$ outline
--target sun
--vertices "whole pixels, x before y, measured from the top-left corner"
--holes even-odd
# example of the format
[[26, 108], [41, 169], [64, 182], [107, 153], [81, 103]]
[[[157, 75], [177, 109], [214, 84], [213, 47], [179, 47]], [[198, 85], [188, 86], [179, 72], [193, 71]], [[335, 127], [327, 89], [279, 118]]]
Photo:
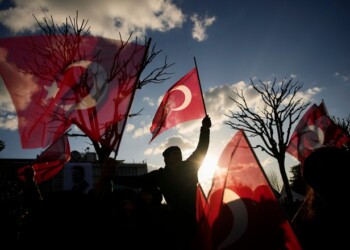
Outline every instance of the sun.
[[210, 185], [214, 172], [216, 168], [217, 162], [218, 161], [217, 156], [212, 156], [214, 155], [207, 154], [203, 162], [203, 163], [198, 172], [198, 177], [199, 181], [203, 187], [206, 185]]

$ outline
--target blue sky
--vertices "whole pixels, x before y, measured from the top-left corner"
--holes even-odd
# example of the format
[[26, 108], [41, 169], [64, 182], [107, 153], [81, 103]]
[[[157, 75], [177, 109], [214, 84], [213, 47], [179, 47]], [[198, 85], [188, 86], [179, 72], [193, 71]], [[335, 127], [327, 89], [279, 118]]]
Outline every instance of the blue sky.
[[[176, 63], [168, 70], [173, 73], [170, 79], [161, 84], [150, 84], [137, 91], [131, 112], [136, 112], [143, 108], [142, 115], [129, 119], [121, 143], [117, 158], [130, 162], [147, 162], [150, 169], [163, 167], [161, 152], [169, 145], [177, 144], [182, 148], [185, 156], [194, 150], [198, 139], [198, 133], [201, 120], [186, 123], [164, 132], [149, 144], [151, 136], [149, 129], [161, 97], [169, 87], [194, 67], [194, 58], [196, 58], [207, 110], [213, 122], [210, 145], [207, 160], [216, 161], [227, 142], [231, 139], [235, 132], [225, 124], [227, 110], [236, 110], [229, 98], [236, 87], [245, 91], [249, 86], [250, 79], [269, 81], [274, 79], [291, 78], [304, 84], [299, 96], [319, 104], [323, 98], [331, 115], [342, 118], [349, 116], [350, 100], [349, 96], [350, 84], [350, 34], [349, 30], [350, 18], [350, 1], [303, 0], [287, 1], [281, 0], [207, 1], [203, 0], [181, 1], [150, 0], [106, 1], [79, 0], [75, 1], [35, 0], [27, 1], [23, 0], [11, 1], [0, 1], [0, 37], [7, 37], [33, 33], [37, 31], [32, 13], [40, 19], [43, 15], [41, 9], [48, 11], [48, 15], [52, 15], [57, 23], [62, 23], [68, 15], [74, 17], [79, 10], [79, 19], [88, 19], [92, 34], [110, 38], [119, 39], [119, 31], [125, 39], [132, 30], [138, 37], [148, 36], [162, 52], [153, 63], [154, 67], [162, 64], [166, 55], [169, 63]], [[1, 158], [34, 158], [44, 149], [25, 150], [21, 149], [17, 129], [17, 120], [6, 89], [0, 80], [0, 139], [5, 141], [6, 147], [0, 154]], [[279, 173], [274, 160], [257, 150], [258, 158], [267, 172], [272, 171]], [[93, 152], [89, 139], [70, 139], [71, 149], [83, 152], [87, 146]], [[260, 100], [257, 96], [249, 96], [252, 107], [258, 105]], [[286, 164], [293, 165], [297, 163], [290, 158]]]

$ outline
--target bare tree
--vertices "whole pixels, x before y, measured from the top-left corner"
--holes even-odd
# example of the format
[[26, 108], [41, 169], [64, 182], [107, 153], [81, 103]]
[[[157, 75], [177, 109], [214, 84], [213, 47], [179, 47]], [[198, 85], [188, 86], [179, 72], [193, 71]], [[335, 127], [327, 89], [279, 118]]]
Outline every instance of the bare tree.
[[[336, 124], [340, 127], [347, 136], [350, 137], [350, 115], [346, 118], [332, 117], [331, 118], [335, 123]], [[350, 142], [348, 142], [345, 146], [346, 150], [350, 151]]]
[[[40, 65], [36, 62], [28, 62], [30, 73], [34, 73], [38, 74], [42, 77], [47, 72], [52, 72], [53, 65], [57, 65], [57, 60], [62, 61], [61, 65], [69, 65], [74, 59], [74, 53], [79, 45], [79, 41], [84, 37], [90, 35], [90, 27], [87, 26], [88, 21], [84, 19], [80, 22], [78, 19], [78, 10], [74, 18], [70, 17], [66, 18], [66, 22], [60, 25], [55, 22], [52, 16], [48, 17], [43, 10], [44, 16], [41, 21], [34, 17], [40, 29], [47, 38], [46, 43], [51, 44], [52, 52], [48, 51], [42, 51], [34, 45], [31, 51], [38, 56], [48, 57], [47, 53], [52, 53], [55, 49], [55, 55], [59, 56], [54, 58], [52, 64]], [[140, 89], [145, 85], [151, 83], [161, 83], [170, 78], [167, 70], [174, 64], [168, 64], [166, 56], [164, 64], [151, 70], [141, 81], [140, 76], [142, 73], [162, 51], [157, 49], [154, 43], [151, 50], [147, 50], [147, 55], [140, 68], [139, 75], [137, 76], [139, 80], [135, 88]], [[119, 148], [111, 148], [100, 142], [90, 138], [96, 152], [101, 163], [110, 156], [113, 151], [117, 152]], [[121, 139], [123, 128], [118, 127], [118, 123], [111, 124], [106, 128], [106, 132], [103, 136], [103, 140], [115, 142]], [[118, 64], [118, 60], [119, 52], [115, 56], [114, 64], [108, 78], [119, 77], [126, 77], [126, 67], [127, 63], [133, 63], [130, 55], [130, 61], [122, 63], [122, 65]], [[120, 36], [121, 45], [120, 52], [128, 44], [132, 37], [132, 32], [126, 41]], [[72, 137], [88, 137], [85, 134], [67, 133]], [[86, 80], [87, 77], [82, 76], [79, 84], [82, 86], [87, 85]], [[151, 40], [145, 37], [144, 45], [149, 47]], [[129, 118], [140, 114], [142, 110], [132, 114], [128, 114]], [[69, 35], [73, 35], [74, 39], [70, 40], [66, 39]], [[95, 60], [99, 60], [97, 54]]]
[[286, 151], [292, 131], [292, 125], [298, 121], [302, 113], [308, 106], [311, 102], [310, 101], [304, 102], [302, 98], [298, 98], [297, 94], [304, 84], [297, 82], [293, 82], [293, 77], [290, 80], [282, 79], [281, 83], [276, 83], [276, 79], [271, 83], [267, 83], [260, 80], [256, 84], [251, 78], [251, 84], [253, 88], [261, 97], [263, 104], [255, 111], [247, 105], [247, 100], [242, 91], [234, 90], [234, 97], [229, 97], [236, 105], [239, 111], [235, 112], [229, 109], [229, 114], [225, 115], [232, 119], [224, 123], [228, 125], [233, 129], [242, 129], [246, 131], [249, 137], [259, 137], [263, 143], [255, 146], [252, 148], [260, 148], [261, 150], [277, 160], [279, 169], [286, 192], [288, 202], [292, 203], [293, 199], [288, 179], [285, 168], [285, 157]]

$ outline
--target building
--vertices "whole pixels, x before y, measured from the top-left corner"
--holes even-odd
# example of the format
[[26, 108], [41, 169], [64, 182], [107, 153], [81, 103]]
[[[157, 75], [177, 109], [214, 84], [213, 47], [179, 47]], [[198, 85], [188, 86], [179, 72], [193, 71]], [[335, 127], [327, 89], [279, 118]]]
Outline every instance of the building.
[[[100, 164], [95, 153], [89, 153], [82, 154], [77, 151], [71, 151], [71, 160], [65, 164], [64, 168], [56, 175], [51, 179], [44, 182], [39, 185], [39, 187], [42, 193], [43, 197], [45, 197], [53, 192], [56, 192], [71, 189], [73, 184], [72, 175], [72, 167], [79, 165], [83, 167], [85, 171], [85, 177], [89, 185], [89, 189], [93, 188], [99, 179], [101, 171]], [[126, 163], [123, 161], [119, 161], [119, 165], [117, 168], [117, 175], [128, 176], [142, 175], [148, 172], [147, 163]], [[2, 166], [4, 162], [7, 161], [14, 165], [18, 168], [27, 165], [31, 165], [36, 161], [33, 159], [4, 159], [0, 159], [0, 163]]]

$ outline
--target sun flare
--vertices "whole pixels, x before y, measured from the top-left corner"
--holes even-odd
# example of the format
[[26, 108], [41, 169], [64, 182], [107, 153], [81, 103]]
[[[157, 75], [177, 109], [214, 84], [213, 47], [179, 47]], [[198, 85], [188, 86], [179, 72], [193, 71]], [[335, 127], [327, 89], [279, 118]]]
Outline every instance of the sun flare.
[[217, 156], [215, 156], [208, 154], [205, 158], [201, 167], [198, 172], [198, 177], [199, 181], [204, 189], [210, 188], [215, 169], [216, 169], [217, 161], [218, 161]]

